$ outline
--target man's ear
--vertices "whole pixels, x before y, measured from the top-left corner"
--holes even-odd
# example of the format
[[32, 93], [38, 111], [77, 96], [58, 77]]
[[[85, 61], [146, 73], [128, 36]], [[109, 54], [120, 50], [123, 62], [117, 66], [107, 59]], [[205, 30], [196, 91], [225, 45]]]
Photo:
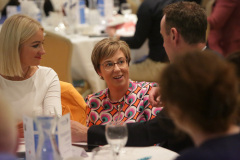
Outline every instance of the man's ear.
[[177, 44], [179, 40], [179, 34], [176, 28], [171, 28], [170, 33], [171, 40], [175, 42], [175, 44]]

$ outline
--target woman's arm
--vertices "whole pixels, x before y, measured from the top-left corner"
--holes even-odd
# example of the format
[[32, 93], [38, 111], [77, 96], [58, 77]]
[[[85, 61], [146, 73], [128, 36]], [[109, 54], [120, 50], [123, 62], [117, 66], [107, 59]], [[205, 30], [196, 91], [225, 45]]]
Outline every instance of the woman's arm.
[[51, 69], [47, 74], [46, 77], [46, 82], [48, 86], [48, 89], [45, 96], [44, 100], [43, 109], [44, 107], [44, 112], [45, 114], [49, 114], [49, 112], [54, 115], [56, 110], [56, 114], [59, 116], [63, 115], [62, 114], [61, 98], [61, 94], [60, 85], [59, 79], [55, 71]]

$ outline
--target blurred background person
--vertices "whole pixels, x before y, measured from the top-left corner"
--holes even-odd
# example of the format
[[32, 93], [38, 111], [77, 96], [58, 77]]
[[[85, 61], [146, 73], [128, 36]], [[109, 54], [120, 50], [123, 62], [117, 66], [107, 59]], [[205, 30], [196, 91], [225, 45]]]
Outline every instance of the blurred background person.
[[17, 136], [18, 138], [17, 132], [16, 123], [12, 108], [8, 102], [6, 100], [2, 94], [0, 94], [0, 123], [1, 121], [0, 130], [0, 159], [3, 160], [17, 160], [16, 154], [17, 146]]
[[0, 36], [0, 90], [11, 104], [11, 106], [16, 114], [16, 118], [19, 122], [19, 131], [23, 137], [22, 115], [42, 114], [40, 113], [62, 115], [60, 88], [59, 80], [55, 71], [51, 68], [39, 66], [42, 56], [46, 53], [43, 47], [44, 37], [44, 30], [38, 21], [24, 15], [17, 14], [17, 15], [12, 16], [5, 21], [1, 29]]
[[213, 4], [212, 11], [210, 15], [207, 20], [210, 26], [210, 28], [208, 38], [208, 44], [211, 49], [216, 51], [226, 57], [229, 54], [238, 50], [240, 50], [240, 23], [239, 19], [240, 15], [240, 1], [238, 0], [215, 0], [215, 3]]
[[113, 121], [122, 121], [127, 123], [147, 121], [155, 117], [157, 113], [162, 109], [160, 108], [156, 108], [150, 105], [148, 101], [148, 94], [151, 89], [156, 83], [144, 82], [137, 82], [129, 80], [129, 63], [131, 59], [130, 50], [126, 42], [120, 40], [109, 38], [105, 38], [96, 44], [93, 50], [91, 58], [95, 70], [101, 79], [105, 80], [108, 87], [100, 92], [91, 94], [87, 96], [86, 101], [88, 105], [87, 112], [89, 123], [88, 121], [88, 126], [103, 124], [106, 124]]
[[181, 153], [177, 160], [185, 160], [189, 159], [200, 160], [214, 160], [212, 159], [225, 160], [229, 159], [234, 160], [238, 160], [240, 156], [239, 147], [240, 149], [240, 129], [237, 123], [237, 119], [239, 116], [237, 112], [239, 108], [238, 99], [238, 80], [232, 65], [213, 53], [209, 53], [209, 51], [205, 51], [201, 52], [190, 52], [190, 53], [178, 58], [164, 70], [159, 83], [162, 102], [164, 103], [169, 115], [173, 120], [177, 127], [189, 134], [193, 140], [196, 147]]

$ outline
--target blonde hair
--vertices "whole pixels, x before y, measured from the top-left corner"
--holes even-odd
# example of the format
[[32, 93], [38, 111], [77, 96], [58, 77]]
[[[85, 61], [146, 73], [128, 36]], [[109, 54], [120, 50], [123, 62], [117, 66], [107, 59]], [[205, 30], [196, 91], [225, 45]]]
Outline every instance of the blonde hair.
[[91, 57], [92, 63], [96, 72], [100, 71], [100, 61], [104, 59], [109, 58], [114, 56], [118, 50], [121, 50], [127, 59], [128, 65], [131, 59], [130, 53], [130, 49], [127, 43], [121, 40], [116, 39], [112, 38], [105, 38], [97, 43], [94, 47]]
[[39, 22], [25, 15], [17, 14], [16, 14], [7, 19], [3, 24], [0, 34], [0, 73], [1, 75], [13, 77], [16, 76], [22, 77], [23, 75], [20, 58], [20, 52], [21, 45], [34, 35], [39, 29], [43, 29], [43, 28]]

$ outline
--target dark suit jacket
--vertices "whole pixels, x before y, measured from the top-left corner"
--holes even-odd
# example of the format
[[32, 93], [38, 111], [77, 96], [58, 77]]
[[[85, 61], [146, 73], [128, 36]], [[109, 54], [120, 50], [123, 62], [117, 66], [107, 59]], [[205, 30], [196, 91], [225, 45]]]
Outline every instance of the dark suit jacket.
[[[171, 119], [170, 120], [163, 109], [155, 118], [151, 120], [146, 122], [130, 123], [127, 124], [128, 132], [128, 137], [127, 146], [150, 146], [155, 144], [159, 144], [164, 147], [171, 150], [178, 152], [186, 148], [193, 146], [193, 144], [189, 137], [182, 133], [180, 134], [174, 134], [174, 131], [176, 131], [175, 125], [173, 123]], [[105, 135], [105, 125], [94, 125], [89, 128], [88, 133], [88, 144], [91, 145], [103, 145], [107, 144], [107, 143]]]

